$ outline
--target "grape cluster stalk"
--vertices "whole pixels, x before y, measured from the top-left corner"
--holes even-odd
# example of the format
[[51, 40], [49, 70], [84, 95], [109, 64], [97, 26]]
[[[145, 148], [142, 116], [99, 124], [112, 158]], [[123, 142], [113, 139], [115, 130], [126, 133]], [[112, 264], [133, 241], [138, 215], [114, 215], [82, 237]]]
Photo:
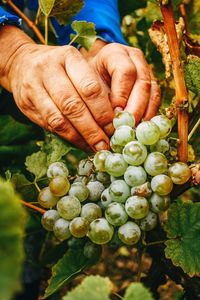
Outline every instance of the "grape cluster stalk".
[[98, 152], [91, 158], [85, 159], [80, 161], [75, 179], [70, 184], [68, 167], [62, 162], [54, 162], [48, 167], [47, 174], [49, 185], [41, 190], [38, 197], [39, 204], [48, 210], [42, 216], [41, 223], [46, 230], [53, 232], [58, 241], [63, 241], [72, 237], [79, 238], [87, 237], [90, 242], [99, 245], [107, 244], [115, 239], [126, 245], [134, 245], [141, 239], [142, 233], [156, 229], [159, 218], [159, 214], [167, 210], [170, 204], [170, 194], [174, 185], [181, 185], [187, 182], [191, 176], [191, 171], [187, 164], [177, 161], [171, 162], [175, 158], [170, 156], [170, 148], [169, 137], [172, 127], [171, 121], [165, 115], [157, 115], [149, 121], [143, 121], [136, 128], [134, 117], [129, 112], [123, 111], [117, 113], [113, 121], [115, 131], [110, 141], [111, 151], [103, 150]]

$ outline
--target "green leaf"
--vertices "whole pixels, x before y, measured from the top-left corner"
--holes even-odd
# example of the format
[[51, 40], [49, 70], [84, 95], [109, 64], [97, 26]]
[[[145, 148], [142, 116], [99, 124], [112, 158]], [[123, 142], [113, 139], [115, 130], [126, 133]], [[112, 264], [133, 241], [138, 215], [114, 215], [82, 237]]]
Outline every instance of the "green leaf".
[[56, 0], [39, 0], [39, 5], [41, 10], [44, 14], [45, 16], [49, 16], [53, 8], [54, 4]]
[[25, 213], [19, 202], [17, 197], [15, 194], [11, 183], [0, 180], [0, 271], [0, 298], [4, 300], [8, 300], [13, 299], [14, 294], [19, 291], [21, 287], [20, 280], [21, 273], [22, 269], [22, 265], [24, 260], [23, 239], [25, 222], [26, 218]]
[[38, 179], [42, 177], [46, 174], [47, 168], [47, 154], [43, 152], [41, 150], [29, 156], [27, 156], [25, 163], [27, 169], [30, 173], [34, 174], [35, 178]]
[[198, 35], [197, 38], [199, 37], [200, 33], [200, 4], [199, 0], [192, 0], [189, 5], [188, 14], [189, 17], [187, 18], [189, 29], [189, 31], [191, 34]]
[[104, 278], [100, 276], [88, 276], [83, 280], [81, 284], [80, 284], [73, 290], [66, 295], [63, 299], [64, 300], [110, 300], [109, 295], [111, 293], [112, 289], [112, 285], [111, 281], [107, 278]]
[[189, 55], [187, 60], [187, 64], [185, 66], [185, 76], [187, 85], [189, 90], [193, 91], [196, 94], [200, 96], [200, 78], [199, 74], [200, 68], [200, 58], [196, 56], [192, 55]]
[[146, 287], [144, 287], [142, 283], [132, 283], [126, 290], [124, 298], [124, 300], [153, 300], [152, 294], [150, 292]]
[[22, 196], [24, 200], [28, 201], [35, 200], [37, 197], [37, 192], [35, 188], [33, 183], [28, 180], [23, 174], [17, 173], [12, 175], [11, 180], [12, 184], [14, 185], [17, 192]]
[[187, 203], [176, 203], [171, 205], [169, 211], [168, 216], [168, 220], [165, 229], [167, 233], [168, 240], [165, 242], [166, 246], [165, 253], [166, 257], [171, 259], [174, 265], [181, 267], [185, 273], [187, 273], [191, 276], [200, 275], [200, 253], [199, 249], [200, 241], [200, 203], [195, 203], [189, 202]]
[[64, 256], [53, 266], [52, 271], [52, 276], [49, 281], [49, 284], [45, 292], [45, 294], [44, 298], [46, 298], [54, 293], [59, 289], [65, 284], [66, 284], [72, 279], [79, 274], [87, 267], [95, 263], [93, 259], [86, 258], [83, 253], [83, 247], [80, 247], [75, 249], [73, 248], [68, 250]]
[[76, 33], [76, 36], [75, 34], [71, 34], [70, 37], [74, 41], [79, 44], [83, 47], [89, 50], [94, 43], [97, 37], [96, 38], [95, 24], [90, 22], [82, 21], [74, 21], [71, 26], [72, 28]]

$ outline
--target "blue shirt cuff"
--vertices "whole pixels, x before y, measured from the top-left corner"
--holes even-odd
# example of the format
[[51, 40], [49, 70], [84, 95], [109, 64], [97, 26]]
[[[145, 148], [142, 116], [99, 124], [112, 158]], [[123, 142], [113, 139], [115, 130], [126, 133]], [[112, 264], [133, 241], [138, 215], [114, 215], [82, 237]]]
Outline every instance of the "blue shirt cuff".
[[16, 16], [11, 14], [5, 10], [1, 7], [0, 8], [0, 23], [1, 25], [5, 25], [7, 24], [21, 26], [21, 20], [20, 18]]

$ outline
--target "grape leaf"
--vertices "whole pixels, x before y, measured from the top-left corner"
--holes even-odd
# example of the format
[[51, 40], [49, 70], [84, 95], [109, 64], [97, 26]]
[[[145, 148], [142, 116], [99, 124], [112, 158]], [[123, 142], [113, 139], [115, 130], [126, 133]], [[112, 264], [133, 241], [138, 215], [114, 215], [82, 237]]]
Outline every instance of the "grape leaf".
[[24, 229], [26, 217], [23, 209], [19, 203], [16, 195], [15, 194], [11, 183], [0, 180], [0, 243], [0, 298], [4, 300], [8, 300], [12, 299], [15, 293], [20, 290], [20, 277], [22, 269], [22, 265], [24, 260], [23, 241]]
[[39, 0], [39, 6], [41, 10], [44, 14], [44, 15], [49, 16], [53, 8], [54, 4], [56, 0]]
[[82, 21], [74, 21], [71, 26], [72, 26], [72, 29], [77, 33], [75, 34], [71, 34], [70, 37], [71, 39], [75, 40], [75, 42], [79, 44], [88, 50], [89, 50], [94, 43], [97, 37], [96, 38], [95, 24], [90, 22]]
[[193, 91], [196, 94], [200, 96], [200, 78], [199, 74], [200, 66], [200, 58], [196, 56], [192, 55], [189, 55], [185, 67], [185, 76], [187, 85], [189, 90]]
[[50, 278], [48, 286], [45, 292], [44, 298], [46, 298], [54, 293], [59, 289], [65, 284], [69, 282], [72, 279], [79, 274], [87, 267], [95, 263], [93, 259], [86, 258], [83, 253], [83, 247], [80, 247], [76, 249], [69, 249], [61, 259], [53, 266], [52, 271], [52, 277]]
[[15, 190], [27, 201], [35, 200], [37, 198], [37, 194], [38, 194], [35, 188], [34, 189], [34, 184], [27, 179], [23, 174], [17, 173], [12, 175], [11, 180], [12, 184], [15, 186]]
[[192, 0], [194, 1], [190, 1], [188, 12], [188, 16], [189, 16], [187, 19], [189, 28], [189, 32], [192, 34], [197, 35], [199, 36], [200, 30], [200, 4], [199, 0]]
[[153, 298], [150, 292], [147, 288], [144, 287], [142, 283], [132, 283], [126, 290], [124, 298], [124, 300], [153, 300]]
[[111, 281], [107, 278], [104, 278], [100, 276], [88, 276], [83, 280], [81, 284], [80, 284], [73, 290], [66, 295], [63, 299], [64, 300], [75, 300], [73, 299], [80, 300], [110, 300], [109, 295], [110, 294], [112, 289], [112, 285]]
[[168, 240], [164, 243], [166, 244], [165, 253], [166, 257], [171, 259], [174, 265], [181, 267], [185, 273], [187, 273], [191, 276], [200, 275], [200, 253], [199, 249], [200, 241], [200, 203], [195, 203], [190, 202], [186, 203], [175, 203], [171, 205], [169, 211], [168, 216], [168, 220], [166, 224], [165, 231], [166, 229]]
[[35, 178], [38, 179], [42, 177], [46, 174], [47, 168], [47, 154], [43, 152], [41, 150], [37, 152], [32, 154], [32, 155], [26, 157], [26, 159], [25, 164], [27, 169], [30, 173], [34, 174]]

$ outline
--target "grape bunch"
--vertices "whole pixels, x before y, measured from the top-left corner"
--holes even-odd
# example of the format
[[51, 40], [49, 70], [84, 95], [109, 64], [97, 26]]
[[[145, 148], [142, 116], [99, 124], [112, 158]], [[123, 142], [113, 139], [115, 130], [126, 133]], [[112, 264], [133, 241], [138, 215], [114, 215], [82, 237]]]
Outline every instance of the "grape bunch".
[[172, 128], [171, 121], [163, 115], [154, 116], [150, 121], [143, 121], [135, 128], [135, 121], [132, 115], [124, 110], [117, 113], [113, 121], [115, 131], [110, 141], [112, 151], [102, 150], [96, 153], [93, 158], [85, 159], [80, 161], [75, 179], [69, 181], [69, 172], [65, 163], [61, 162], [52, 163], [47, 170], [47, 176], [49, 180], [49, 185], [41, 190], [38, 197], [38, 201], [41, 206], [48, 209], [44, 214], [41, 221], [44, 228], [49, 231], [53, 231], [56, 238], [61, 241], [74, 237], [79, 238], [88, 237], [92, 243], [100, 245], [108, 243], [116, 236], [123, 243], [127, 245], [134, 245], [139, 241], [143, 232], [155, 229], [158, 221], [158, 214], [168, 209], [170, 202], [170, 194], [174, 184], [181, 185], [188, 181], [191, 176], [190, 168], [185, 163], [177, 162], [169, 164], [170, 146], [167, 140]]

